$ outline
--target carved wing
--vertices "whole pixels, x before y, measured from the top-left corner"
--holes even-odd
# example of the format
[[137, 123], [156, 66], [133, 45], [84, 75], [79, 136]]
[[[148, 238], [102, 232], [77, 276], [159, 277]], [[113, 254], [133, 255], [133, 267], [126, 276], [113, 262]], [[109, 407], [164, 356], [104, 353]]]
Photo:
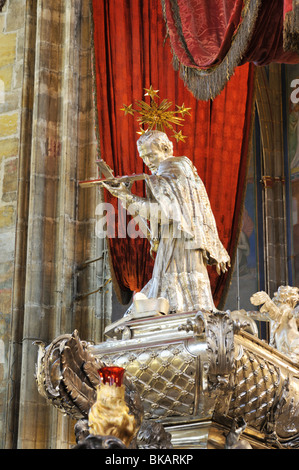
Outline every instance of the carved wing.
[[262, 291], [261, 291], [252, 295], [250, 299], [251, 303], [256, 306], [261, 305], [260, 311], [263, 313], [268, 313], [271, 319], [279, 322], [281, 314], [279, 309], [271, 299], [266, 292]]
[[62, 397], [66, 402], [71, 402], [72, 409], [77, 408], [79, 413], [84, 416], [88, 416], [89, 409], [96, 400], [96, 386], [99, 385], [99, 380], [98, 369], [104, 365], [88, 352], [84, 343], [80, 341], [77, 330], [75, 330], [72, 336], [66, 343], [61, 351], [60, 367], [61, 369], [61, 379], [59, 383], [59, 390]]
[[[36, 368], [36, 379], [39, 392], [55, 406], [65, 413], [76, 419], [87, 419], [90, 408], [96, 400], [96, 389], [100, 382], [98, 369], [106, 365], [91, 354], [88, 349], [88, 343], [80, 340], [77, 330], [75, 330], [72, 335], [64, 335], [59, 337], [46, 347], [41, 343], [35, 343], [39, 346], [38, 361]], [[125, 376], [124, 380], [125, 390], [125, 398], [130, 411], [135, 417], [138, 426], [140, 426], [143, 416], [143, 408], [140, 397], [133, 383]]]
[[271, 300], [267, 293], [263, 291], [261, 291], [252, 295], [250, 299], [251, 303], [256, 306], [264, 304], [266, 302]]
[[45, 397], [52, 402], [52, 404], [67, 414], [71, 415], [75, 419], [87, 418], [89, 410], [96, 398], [96, 387], [99, 383], [98, 369], [103, 366], [87, 349], [88, 344], [80, 340], [78, 333], [75, 329], [72, 335], [65, 335], [58, 338], [45, 348], [44, 345], [38, 344], [42, 353], [39, 352], [36, 370], [36, 376], [39, 392]]

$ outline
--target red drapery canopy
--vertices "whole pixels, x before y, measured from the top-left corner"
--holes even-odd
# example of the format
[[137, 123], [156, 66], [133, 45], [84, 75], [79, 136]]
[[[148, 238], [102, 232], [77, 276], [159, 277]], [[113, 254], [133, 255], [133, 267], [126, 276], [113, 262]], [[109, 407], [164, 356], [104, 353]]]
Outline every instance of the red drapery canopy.
[[[174, 155], [186, 155], [193, 161], [207, 189], [218, 228], [220, 239], [232, 257], [233, 256], [239, 228], [245, 179], [253, 93], [253, 66], [246, 64], [238, 69], [221, 94], [213, 101], [198, 101], [186, 88], [172, 66], [172, 54], [168, 40], [164, 45], [166, 31], [160, 0], [93, 0], [94, 34], [94, 61], [99, 139], [102, 158], [113, 168], [115, 175], [123, 175], [147, 171], [138, 155], [136, 147], [138, 125], [132, 116], [126, 116], [119, 108], [144, 98], [144, 89], [151, 85], [159, 91], [159, 96], [180, 105], [192, 108], [192, 116], [186, 118], [183, 134], [188, 136], [185, 143], [174, 143]], [[142, 238], [108, 238], [114, 279], [125, 302], [132, 291], [140, 290], [151, 277], [153, 262], [150, 257], [148, 240]], [[227, 274], [218, 275], [211, 268], [210, 277], [215, 304], [219, 306], [226, 286]], [[119, 215], [118, 225], [125, 227], [128, 221], [122, 211]], [[140, 195], [144, 194], [144, 186], [136, 183], [132, 190]], [[114, 204], [117, 210], [117, 201], [105, 192], [106, 201]]]
[[198, 99], [208, 99], [218, 95], [234, 72], [236, 67], [245, 63], [251, 62], [261, 66], [271, 63], [299, 63], [299, 57], [295, 50], [294, 44], [298, 44], [299, 35], [290, 33], [295, 29], [293, 18], [299, 14], [294, 9], [299, 0], [162, 0], [164, 7], [164, 12], [174, 57], [175, 68], [181, 69], [181, 76], [188, 87]]

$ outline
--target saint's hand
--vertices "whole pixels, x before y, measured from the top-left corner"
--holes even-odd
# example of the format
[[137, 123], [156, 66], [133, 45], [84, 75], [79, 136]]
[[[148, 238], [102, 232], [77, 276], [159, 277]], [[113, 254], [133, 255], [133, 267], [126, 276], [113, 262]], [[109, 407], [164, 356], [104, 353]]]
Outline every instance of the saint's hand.
[[115, 181], [111, 181], [111, 182], [106, 181], [102, 183], [102, 186], [106, 188], [113, 196], [120, 198], [126, 197], [126, 196], [131, 194], [130, 189], [131, 185], [132, 187], [132, 182], [126, 183], [116, 183]]

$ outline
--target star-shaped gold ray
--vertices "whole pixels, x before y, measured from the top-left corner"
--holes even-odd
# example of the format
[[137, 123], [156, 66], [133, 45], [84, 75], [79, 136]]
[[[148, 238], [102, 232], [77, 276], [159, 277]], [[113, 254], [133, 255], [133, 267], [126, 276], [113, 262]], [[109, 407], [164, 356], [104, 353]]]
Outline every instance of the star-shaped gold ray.
[[181, 113], [182, 117], [183, 116], [186, 114], [191, 115], [189, 111], [192, 109], [190, 108], [186, 108], [183, 102], [182, 106], [180, 106], [176, 105], [178, 109], [178, 112]]
[[140, 127], [140, 130], [136, 132], [137, 134], [142, 135], [147, 131], [145, 130]]
[[125, 105], [123, 105], [123, 108], [120, 109], [125, 112], [125, 115], [129, 114], [134, 115], [135, 110], [132, 108], [133, 104], [131, 104], [127, 106]]
[[[139, 115], [136, 120], [140, 123], [140, 130], [136, 133], [142, 134], [147, 130], [151, 130], [156, 129], [165, 132], [166, 128], [172, 130], [177, 141], [185, 141], [186, 136], [182, 135], [182, 131], [176, 132], [173, 126], [182, 126], [183, 124], [185, 114], [190, 115], [191, 108], [187, 108], [184, 103], [180, 106], [176, 105], [176, 110], [170, 110], [173, 103], [164, 98], [159, 105], [155, 98], [159, 98], [158, 94], [159, 90], [154, 90], [151, 84], [150, 88], [145, 88], [145, 96], [150, 96], [150, 104], [143, 100], [135, 101], [138, 109], [134, 109], [132, 103], [128, 106], [124, 105], [122, 109], [125, 113], [125, 115], [129, 114], [133, 115], [136, 111]], [[147, 129], [144, 129], [146, 125]]]
[[154, 90], [152, 86], [152, 84], [149, 89], [143, 89], [146, 91], [145, 96], [150, 96], [151, 99], [154, 99], [155, 97], [159, 98], [158, 94], [159, 90]]
[[176, 140], [178, 142], [180, 141], [185, 142], [185, 138], [186, 140], [187, 136], [182, 135], [182, 131], [178, 131], [180, 132], [175, 132], [175, 134], [173, 136]]

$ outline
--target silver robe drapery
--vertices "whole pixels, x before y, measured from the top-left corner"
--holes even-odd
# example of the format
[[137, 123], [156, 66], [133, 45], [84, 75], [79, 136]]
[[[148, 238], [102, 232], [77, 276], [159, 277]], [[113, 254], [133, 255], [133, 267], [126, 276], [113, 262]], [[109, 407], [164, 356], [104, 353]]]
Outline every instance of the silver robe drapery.
[[[169, 300], [170, 308], [170, 313], [189, 312], [196, 310], [203, 309], [216, 311], [212, 296], [209, 277], [206, 268], [206, 264], [216, 264], [217, 270], [223, 269], [230, 260], [229, 256], [219, 239], [216, 225], [206, 190], [191, 161], [186, 157], [170, 157], [161, 162], [156, 175], [146, 176], [147, 194], [148, 198], [144, 199], [136, 196], [130, 202], [130, 213], [138, 213], [140, 217], [150, 221], [151, 240], [158, 239], [158, 246], [151, 280], [140, 290], [149, 298], [156, 298], [163, 297]], [[134, 305], [126, 312], [131, 313]]]

